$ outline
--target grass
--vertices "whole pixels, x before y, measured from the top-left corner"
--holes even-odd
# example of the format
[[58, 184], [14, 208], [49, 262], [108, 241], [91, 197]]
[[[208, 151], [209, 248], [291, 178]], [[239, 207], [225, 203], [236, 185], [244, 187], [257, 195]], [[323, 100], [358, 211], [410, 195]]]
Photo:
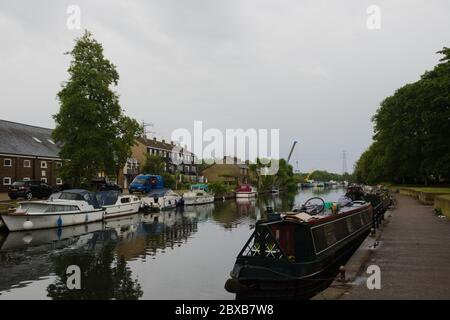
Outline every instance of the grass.
[[450, 201], [450, 194], [446, 195], [439, 195], [439, 198], [443, 198], [449, 201]]
[[399, 186], [395, 186], [395, 188], [412, 190], [420, 192], [436, 194], [450, 194], [450, 188], [448, 187], [413, 187]]

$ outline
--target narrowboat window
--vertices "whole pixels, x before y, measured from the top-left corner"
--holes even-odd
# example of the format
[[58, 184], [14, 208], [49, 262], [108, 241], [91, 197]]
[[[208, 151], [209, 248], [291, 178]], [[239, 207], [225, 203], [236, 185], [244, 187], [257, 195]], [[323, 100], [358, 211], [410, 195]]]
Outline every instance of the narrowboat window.
[[328, 246], [334, 244], [337, 240], [336, 236], [335, 227], [333, 223], [329, 223], [324, 226], [324, 232], [326, 241]]
[[347, 228], [350, 234], [351, 233], [354, 231], [351, 218], [347, 218], [346, 220]]

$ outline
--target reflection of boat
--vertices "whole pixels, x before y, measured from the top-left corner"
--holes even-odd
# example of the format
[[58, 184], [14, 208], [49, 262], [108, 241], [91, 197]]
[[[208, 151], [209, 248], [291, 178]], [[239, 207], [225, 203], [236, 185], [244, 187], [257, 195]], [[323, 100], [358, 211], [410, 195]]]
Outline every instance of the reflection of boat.
[[104, 218], [108, 218], [126, 215], [133, 214], [138, 212], [141, 205], [141, 200], [137, 196], [131, 195], [120, 195], [118, 191], [100, 191], [95, 194], [98, 202], [105, 210], [104, 214]]
[[278, 186], [273, 186], [271, 189], [271, 193], [274, 194], [278, 194], [279, 193], [279, 189]]
[[[46, 229], [27, 231], [9, 232], [11, 233], [4, 234], [4, 238], [2, 242], [0, 242], [0, 248], [2, 251], [33, 246], [33, 247], [52, 243], [57, 241], [68, 246], [67, 240], [73, 245], [74, 243], [74, 239], [87, 234], [91, 234], [92, 232], [102, 230], [103, 226], [102, 222], [96, 222], [91, 224], [64, 227], [55, 229]], [[83, 243], [86, 241], [80, 241]]]
[[10, 231], [29, 230], [52, 228], [89, 223], [102, 220], [103, 216], [103, 210], [98, 203], [94, 194], [86, 190], [76, 189], [72, 189], [53, 194], [48, 200], [42, 201], [28, 201], [22, 202], [17, 210], [2, 215], [3, 220]]
[[168, 210], [176, 207], [180, 203], [181, 197], [171, 189], [164, 188], [162, 189], [155, 189], [149, 192], [146, 196], [142, 197], [142, 204], [146, 212], [158, 212], [162, 210]]
[[336, 275], [338, 268], [354, 251], [367, 235], [372, 225], [372, 207], [370, 203], [360, 202], [354, 202], [343, 208], [336, 215], [329, 212], [324, 213], [325, 203], [313, 206], [309, 204], [310, 199], [305, 204], [300, 212], [291, 212], [284, 214], [269, 214], [268, 219], [257, 222], [255, 230], [239, 254], [231, 274], [232, 279], [227, 280], [226, 289], [231, 292], [238, 293], [237, 298], [275, 298], [296, 296], [303, 298], [310, 297], [323, 287], [325, 283], [322, 279], [331, 279]]
[[190, 191], [183, 194], [183, 198], [185, 206], [190, 205], [195, 205], [206, 204], [214, 202], [214, 194], [209, 193], [208, 190], [208, 186], [205, 184], [195, 184], [191, 186]]
[[236, 198], [253, 198], [257, 196], [257, 192], [256, 188], [248, 184], [241, 184], [236, 190], [235, 195], [236, 193]]

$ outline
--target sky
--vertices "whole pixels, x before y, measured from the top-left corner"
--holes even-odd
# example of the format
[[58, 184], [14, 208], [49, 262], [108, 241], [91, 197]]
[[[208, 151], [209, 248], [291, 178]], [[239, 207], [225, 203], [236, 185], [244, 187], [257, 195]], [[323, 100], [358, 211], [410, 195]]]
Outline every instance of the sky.
[[[372, 117], [383, 99], [391, 95], [402, 85], [418, 80], [422, 73], [437, 64], [440, 57], [435, 52], [450, 44], [450, 2], [446, 0], [349, 0], [345, 1], [253, 0], [235, 0], [55, 1], [0, 0], [0, 119], [53, 128], [52, 115], [58, 112], [59, 106], [56, 96], [63, 81], [67, 80], [70, 57], [63, 54], [73, 47], [75, 39], [87, 29], [93, 33], [94, 38], [103, 44], [105, 56], [116, 65], [120, 76], [119, 85], [114, 89], [119, 93], [121, 105], [127, 115], [154, 125], [155, 137], [169, 139], [174, 130], [180, 128], [193, 129], [195, 120], [203, 121], [203, 128], [234, 129], [280, 129], [280, 156], [286, 158], [294, 140], [298, 141], [290, 163], [302, 172], [320, 169], [341, 173], [343, 169], [343, 151], [346, 150], [346, 166], [350, 172], [355, 162], [371, 142], [373, 133]], [[67, 21], [72, 15], [66, 11], [70, 4], [80, 7], [80, 29], [67, 28]], [[379, 7], [379, 15], [367, 9], [372, 5]], [[377, 18], [374, 29], [367, 26]]]

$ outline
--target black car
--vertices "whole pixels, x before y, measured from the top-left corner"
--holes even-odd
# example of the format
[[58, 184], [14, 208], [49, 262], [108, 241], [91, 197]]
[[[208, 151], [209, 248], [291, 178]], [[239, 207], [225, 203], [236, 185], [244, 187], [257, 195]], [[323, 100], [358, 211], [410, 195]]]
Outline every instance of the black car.
[[91, 182], [91, 188], [95, 189], [98, 191], [109, 191], [113, 190], [115, 191], [119, 191], [119, 193], [122, 193], [123, 190], [122, 189], [118, 184], [114, 183], [111, 182], [104, 178], [100, 178], [96, 179], [93, 179]]
[[17, 180], [10, 186], [8, 194], [11, 200], [18, 198], [25, 198], [30, 201], [33, 198], [45, 198], [49, 197], [52, 193], [52, 189], [47, 183], [36, 180]]

